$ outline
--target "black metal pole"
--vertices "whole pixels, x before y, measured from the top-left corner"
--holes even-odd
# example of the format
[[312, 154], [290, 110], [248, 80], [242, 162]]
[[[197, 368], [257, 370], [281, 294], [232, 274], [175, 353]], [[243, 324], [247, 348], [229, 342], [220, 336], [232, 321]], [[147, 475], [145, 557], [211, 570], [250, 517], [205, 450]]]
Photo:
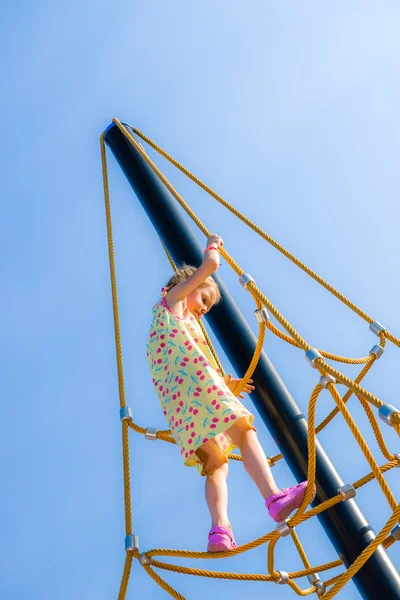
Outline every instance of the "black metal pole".
[[[157, 232], [176, 263], [200, 264], [203, 256], [202, 249], [183, 217], [182, 211], [175, 200], [139, 153], [114, 124], [106, 129], [105, 138]], [[256, 388], [251, 397], [260, 415], [297, 480], [302, 481], [307, 477], [307, 421], [264, 352], [253, 377]], [[236, 371], [244, 374], [253, 355], [256, 342], [254, 335], [220, 278], [216, 276], [222, 295], [222, 302], [207, 315], [209, 321], [214, 332]], [[339, 504], [318, 516], [320, 521], [336, 550], [347, 567], [376, 536], [353, 499]], [[400, 600], [400, 576], [381, 545], [353, 579], [362, 597], [368, 600]], [[319, 443], [317, 441], [317, 469], [316, 473], [317, 493], [316, 502], [320, 503], [335, 495], [343, 482]], [[132, 135], [132, 130], [125, 124]]]

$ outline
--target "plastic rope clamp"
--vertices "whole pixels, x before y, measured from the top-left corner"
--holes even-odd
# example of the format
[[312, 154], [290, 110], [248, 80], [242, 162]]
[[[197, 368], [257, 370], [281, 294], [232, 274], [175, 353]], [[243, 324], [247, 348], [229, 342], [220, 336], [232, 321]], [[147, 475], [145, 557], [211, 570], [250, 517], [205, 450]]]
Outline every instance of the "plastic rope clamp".
[[382, 332], [386, 331], [386, 328], [381, 324], [377, 321], [374, 321], [374, 322], [370, 324], [369, 328], [375, 335], [379, 336]]
[[315, 584], [317, 596], [322, 596], [325, 594], [326, 590], [326, 589], [325, 585], [321, 582], [318, 582]]
[[378, 359], [382, 356], [384, 352], [384, 348], [382, 346], [378, 345], [374, 345], [370, 351], [369, 355], [373, 355]]
[[157, 440], [157, 434], [158, 430], [155, 428], [147, 428], [145, 434], [145, 438], [148, 440], [154, 441]]
[[131, 408], [129, 407], [122, 407], [120, 410], [120, 420], [122, 421], [124, 420], [128, 420], [132, 421], [133, 420]]
[[152, 560], [149, 556], [148, 558], [145, 552], [144, 552], [140, 555], [139, 559], [139, 563], [143, 566], [146, 565], [151, 565], [153, 561]]
[[279, 522], [276, 528], [277, 531], [281, 537], [285, 537], [289, 535], [293, 532], [294, 528], [288, 525], [287, 521], [286, 520]]
[[379, 412], [378, 412], [380, 419], [389, 425], [393, 425], [393, 415], [397, 413], [399, 413], [398, 409], [393, 406], [389, 404], [385, 404], [379, 408]]
[[256, 319], [259, 323], [268, 322], [270, 318], [268, 312], [266, 308], [264, 307], [265, 308], [258, 309], [254, 311], [254, 316], [255, 314]]
[[323, 358], [322, 356], [317, 349], [313, 348], [313, 349], [308, 350], [305, 354], [306, 359], [313, 368], [317, 368], [315, 364], [315, 360], [318, 358]]
[[321, 376], [319, 384], [324, 388], [327, 388], [328, 383], [332, 383], [336, 384], [336, 380], [333, 376], [329, 375], [324, 375], [326, 376]]
[[278, 584], [287, 584], [289, 579], [289, 576], [287, 572], [278, 570], [277, 573], [279, 573], [279, 578], [274, 580], [275, 583]]
[[255, 282], [255, 281], [250, 274], [244, 273], [243, 275], [239, 277], [239, 280], [241, 284], [246, 290], [248, 289], [247, 287], [250, 282], [256, 283]]
[[126, 552], [135, 550], [139, 551], [139, 540], [138, 536], [131, 534], [125, 537], [125, 550]]
[[344, 501], [346, 501], [356, 496], [356, 491], [352, 484], [346, 484], [338, 488], [338, 493], [340, 493], [343, 497]]
[[398, 465], [397, 463], [396, 468], [400, 467], [400, 454], [395, 453], [393, 454], [394, 458], [398, 461]]
[[320, 578], [318, 574], [317, 573], [314, 573], [307, 575], [307, 578], [310, 584], [313, 585], [319, 582], [320, 580]]
[[398, 524], [396, 524], [394, 528], [391, 531], [391, 535], [398, 541], [400, 541], [400, 525]]

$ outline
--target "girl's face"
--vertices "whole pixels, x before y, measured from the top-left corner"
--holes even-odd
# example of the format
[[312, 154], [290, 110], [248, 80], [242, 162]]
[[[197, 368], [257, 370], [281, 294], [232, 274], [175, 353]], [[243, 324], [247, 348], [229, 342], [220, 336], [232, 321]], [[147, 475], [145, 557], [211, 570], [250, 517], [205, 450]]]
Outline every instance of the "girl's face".
[[188, 310], [192, 313], [196, 320], [200, 320], [203, 315], [211, 309], [214, 304], [216, 300], [217, 296], [215, 289], [212, 285], [206, 285], [208, 286], [199, 287], [192, 292], [187, 297], [187, 306]]

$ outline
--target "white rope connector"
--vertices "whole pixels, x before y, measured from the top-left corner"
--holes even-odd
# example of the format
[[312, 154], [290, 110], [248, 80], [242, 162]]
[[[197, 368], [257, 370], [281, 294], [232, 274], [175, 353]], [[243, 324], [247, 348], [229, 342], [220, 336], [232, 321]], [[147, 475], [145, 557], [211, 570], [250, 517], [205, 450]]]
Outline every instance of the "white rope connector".
[[327, 388], [327, 385], [330, 383], [336, 384], [336, 380], [333, 376], [329, 375], [325, 375], [320, 377], [320, 382], [319, 380], [320, 385], [324, 388]]
[[276, 527], [277, 532], [278, 532], [281, 537], [285, 537], [289, 535], [293, 532], [294, 528], [290, 526], [289, 525], [286, 520], [279, 522]]
[[382, 346], [378, 345], [374, 345], [368, 354], [373, 355], [378, 359], [382, 356], [384, 352], [384, 348]]
[[126, 406], [120, 409], [120, 419], [121, 421], [128, 420], [132, 421], [133, 420], [131, 408]]
[[386, 331], [386, 328], [381, 324], [377, 321], [374, 321], [374, 322], [370, 324], [369, 328], [373, 333], [379, 337], [380, 333]]
[[308, 581], [309, 579], [310, 584], [315, 586], [315, 590], [317, 594], [317, 596], [321, 596], [325, 593], [326, 589], [325, 586], [320, 580], [318, 573], [312, 573], [314, 574], [307, 575]]
[[310, 584], [313, 585], [319, 582], [320, 581], [320, 577], [319, 577], [318, 573], [314, 573], [307, 575], [307, 578]]
[[343, 497], [344, 501], [346, 501], [355, 497], [356, 495], [356, 491], [353, 485], [349, 484], [346, 484], [338, 488], [338, 493], [340, 493]]
[[393, 417], [396, 413], [400, 415], [400, 411], [395, 407], [389, 404], [385, 404], [379, 408], [379, 412], [378, 412], [380, 419], [386, 423], [387, 424], [391, 426], [393, 425]]
[[255, 283], [255, 281], [251, 275], [246, 273], [243, 274], [243, 275], [239, 277], [239, 280], [242, 286], [247, 290], [248, 288], [248, 284], [251, 282]]
[[153, 563], [152, 558], [147, 556], [145, 552], [144, 552], [140, 555], [139, 559], [139, 563], [143, 566], [146, 565], [150, 565]]
[[278, 569], [277, 573], [279, 573], [279, 578], [274, 580], [275, 583], [278, 584], [286, 584], [288, 583], [289, 577], [288, 573], [285, 571], [279, 571]]
[[270, 318], [267, 310], [265, 307], [260, 309], [254, 310], [254, 314], [256, 318], [256, 319], [259, 323], [268, 322]]
[[157, 437], [158, 429], [149, 427], [148, 429], [147, 427], [145, 434], [145, 438], [148, 440], [154, 441], [158, 439]]
[[139, 537], [135, 535], [131, 534], [125, 537], [125, 550], [126, 552], [135, 550], [139, 551]]
[[305, 353], [305, 355], [306, 359], [313, 368], [317, 368], [315, 364], [315, 360], [319, 358], [323, 358], [319, 351], [317, 349], [313, 348], [309, 350]]

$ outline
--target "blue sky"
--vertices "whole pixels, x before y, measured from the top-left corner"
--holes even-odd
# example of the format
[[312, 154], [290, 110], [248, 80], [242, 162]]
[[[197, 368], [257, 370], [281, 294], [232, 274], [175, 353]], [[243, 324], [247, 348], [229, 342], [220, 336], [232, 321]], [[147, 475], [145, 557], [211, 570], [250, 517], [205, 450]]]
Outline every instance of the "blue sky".
[[[279, 3], [206, 0], [197, 5], [180, 0], [139, 3], [71, 2], [6, 3], [1, 9], [3, 143], [0, 150], [4, 201], [0, 226], [2, 245], [2, 412], [0, 443], [3, 457], [2, 530], [0, 596], [6, 600], [116, 599], [124, 561], [124, 523], [121, 447], [112, 313], [99, 146], [99, 136], [115, 115], [142, 130], [393, 333], [400, 335], [398, 261], [400, 246], [398, 234], [400, 55], [398, 32], [400, 7], [394, 2]], [[159, 158], [158, 163], [210, 229], [222, 235], [227, 249], [294, 326], [312, 345], [348, 356], [364, 356], [377, 341], [364, 322]], [[163, 428], [165, 424], [147, 372], [145, 342], [152, 308], [170, 269], [150, 224], [110, 153], [109, 162], [127, 399], [138, 424]], [[204, 481], [195, 470], [184, 469], [174, 447], [130, 435], [134, 534], [139, 535], [141, 551], [157, 547], [204, 549], [209, 523], [204, 497]], [[232, 464], [230, 476], [230, 517], [239, 544], [260, 536], [272, 528], [257, 491], [238, 464]], [[206, 580], [167, 573], [165, 579], [189, 600], [216, 593], [222, 598], [293, 598], [286, 586]], [[303, 411], [317, 379], [301, 354], [268, 334], [265, 349]], [[345, 481], [354, 481], [370, 470], [340, 416], [319, 437]], [[366, 387], [387, 402], [398, 406], [396, 375], [400, 351], [388, 343], [386, 353], [365, 380]], [[297, 529], [313, 565], [337, 557], [317, 521]], [[375, 481], [357, 494], [358, 504], [378, 531], [391, 513]], [[212, 564], [215, 569], [265, 573], [265, 546], [239, 557]], [[135, 562], [127, 598], [166, 598], [165, 594]], [[252, 318], [252, 303], [225, 263], [220, 271], [246, 317]], [[302, 568], [289, 540], [283, 540], [277, 550], [277, 567], [288, 571]], [[348, 404], [380, 464], [384, 463], [355, 399]], [[294, 477], [282, 462], [273, 471], [280, 486], [292, 485]], [[259, 437], [268, 455], [277, 448], [257, 416]], [[331, 409], [333, 401], [323, 394], [318, 407], [319, 420]], [[400, 493], [399, 476], [394, 470], [386, 476], [397, 498]], [[383, 428], [390, 448], [399, 453], [397, 436], [387, 427]], [[351, 583], [336, 597], [347, 600], [360, 597]], [[181, 560], [176, 563], [208, 568], [209, 562]], [[400, 567], [399, 549], [393, 545], [389, 557]]]

